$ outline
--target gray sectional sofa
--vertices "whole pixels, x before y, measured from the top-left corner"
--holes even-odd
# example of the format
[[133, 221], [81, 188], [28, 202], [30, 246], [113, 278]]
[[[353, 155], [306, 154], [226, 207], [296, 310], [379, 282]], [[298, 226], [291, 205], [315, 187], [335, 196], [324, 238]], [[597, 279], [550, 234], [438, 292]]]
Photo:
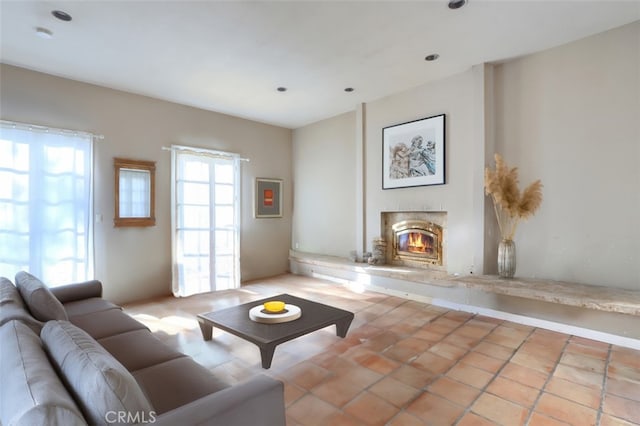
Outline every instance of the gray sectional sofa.
[[102, 286], [98, 280], [48, 289], [39, 279], [25, 272], [16, 274], [16, 286], [7, 278], [0, 279], [0, 425], [152, 424], [165, 425], [255, 425], [276, 426], [285, 424], [283, 383], [262, 374], [242, 384], [230, 386], [220, 381], [208, 370], [185, 355], [164, 344], [142, 324], [126, 314], [121, 308], [101, 298]]

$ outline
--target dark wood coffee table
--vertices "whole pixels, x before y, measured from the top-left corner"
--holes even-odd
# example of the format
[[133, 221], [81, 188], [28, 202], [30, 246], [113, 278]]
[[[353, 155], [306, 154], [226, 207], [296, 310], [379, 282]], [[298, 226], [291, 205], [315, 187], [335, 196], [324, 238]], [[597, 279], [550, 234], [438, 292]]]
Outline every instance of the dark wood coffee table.
[[[212, 340], [212, 327], [221, 329], [253, 343], [259, 347], [262, 361], [262, 367], [266, 369], [270, 368], [275, 349], [277, 345], [331, 325], [335, 324], [337, 336], [344, 338], [354, 317], [352, 312], [347, 311], [287, 294], [281, 294], [275, 296], [247, 303], [218, 311], [197, 315], [198, 321], [204, 340]], [[280, 300], [301, 308], [302, 316], [294, 321], [275, 324], [266, 324], [253, 321], [249, 318], [249, 310], [269, 300]]]

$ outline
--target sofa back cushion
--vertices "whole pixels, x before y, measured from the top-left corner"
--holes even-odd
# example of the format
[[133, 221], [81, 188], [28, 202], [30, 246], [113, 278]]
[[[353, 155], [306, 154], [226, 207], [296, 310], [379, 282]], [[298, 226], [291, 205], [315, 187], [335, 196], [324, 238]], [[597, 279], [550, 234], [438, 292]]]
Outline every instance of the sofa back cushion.
[[51, 292], [44, 283], [34, 276], [26, 272], [22, 271], [17, 273], [15, 278], [17, 287], [23, 299], [32, 315], [37, 319], [44, 322], [51, 320], [67, 320], [68, 318], [65, 310], [62, 304]]
[[29, 326], [38, 336], [43, 324], [32, 316], [27, 310], [17, 288], [13, 284], [9, 279], [0, 276], [0, 326], [1, 326], [13, 320], [18, 320]]
[[153, 408], [131, 374], [101, 346], [85, 332], [67, 321], [50, 321], [42, 328], [41, 337], [52, 360], [58, 369], [89, 423], [100, 425], [105, 424], [114, 413], [125, 413], [128, 418], [150, 418], [153, 414]]
[[24, 306], [24, 304], [18, 290], [17, 289], [10, 280], [4, 277], [0, 277], [0, 306], [4, 305], [8, 303], [12, 303], [20, 306]]
[[86, 425], [81, 412], [65, 388], [49, 361], [38, 336], [24, 324], [18, 321], [11, 321], [0, 326], [0, 359], [0, 375], [2, 382], [0, 402], [0, 424], [7, 425], [40, 425], [47, 424], [70, 425]]
[[65, 304], [70, 302], [92, 298], [102, 298], [102, 283], [97, 280], [89, 280], [91, 281], [80, 282], [57, 286], [51, 289], [52, 292], [61, 303]]
[[37, 320], [28, 312], [24, 306], [20, 306], [12, 303], [7, 303], [0, 306], [0, 327], [11, 321], [16, 320], [21, 322], [26, 325], [39, 336], [43, 323]]

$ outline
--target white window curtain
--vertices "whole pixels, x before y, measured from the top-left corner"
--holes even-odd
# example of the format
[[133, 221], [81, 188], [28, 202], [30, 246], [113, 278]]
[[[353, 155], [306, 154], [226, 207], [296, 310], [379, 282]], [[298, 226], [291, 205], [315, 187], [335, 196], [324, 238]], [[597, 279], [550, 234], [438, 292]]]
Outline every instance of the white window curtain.
[[0, 123], [0, 276], [12, 278], [19, 270], [25, 270], [37, 276], [50, 285], [55, 285], [91, 279], [93, 275], [92, 206], [92, 150], [93, 138], [90, 134], [35, 127], [4, 122]]
[[239, 199], [240, 167], [240, 159], [238, 155], [185, 147], [172, 146], [172, 242], [173, 264], [173, 291], [176, 296], [186, 296], [198, 293], [235, 288], [240, 286], [239, 259], [239, 223], [240, 203]]

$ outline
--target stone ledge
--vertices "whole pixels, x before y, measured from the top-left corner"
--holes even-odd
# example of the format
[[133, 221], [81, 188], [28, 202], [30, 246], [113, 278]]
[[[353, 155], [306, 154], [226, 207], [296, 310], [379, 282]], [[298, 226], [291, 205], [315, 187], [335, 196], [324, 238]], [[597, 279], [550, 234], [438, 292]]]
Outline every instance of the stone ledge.
[[491, 275], [456, 277], [442, 272], [413, 268], [384, 265], [370, 265], [362, 263], [355, 263], [340, 257], [290, 251], [290, 259], [300, 263], [320, 266], [365, 274], [444, 287], [463, 287], [493, 293], [603, 311], [640, 316], [640, 291], [622, 289], [534, 278], [522, 278], [504, 279]]
[[455, 277], [450, 280], [461, 286], [506, 295], [538, 300], [572, 306], [640, 316], [640, 292], [631, 290], [542, 279], [526, 278], [503, 279], [496, 276], [481, 275], [483, 276], [475, 276]]

